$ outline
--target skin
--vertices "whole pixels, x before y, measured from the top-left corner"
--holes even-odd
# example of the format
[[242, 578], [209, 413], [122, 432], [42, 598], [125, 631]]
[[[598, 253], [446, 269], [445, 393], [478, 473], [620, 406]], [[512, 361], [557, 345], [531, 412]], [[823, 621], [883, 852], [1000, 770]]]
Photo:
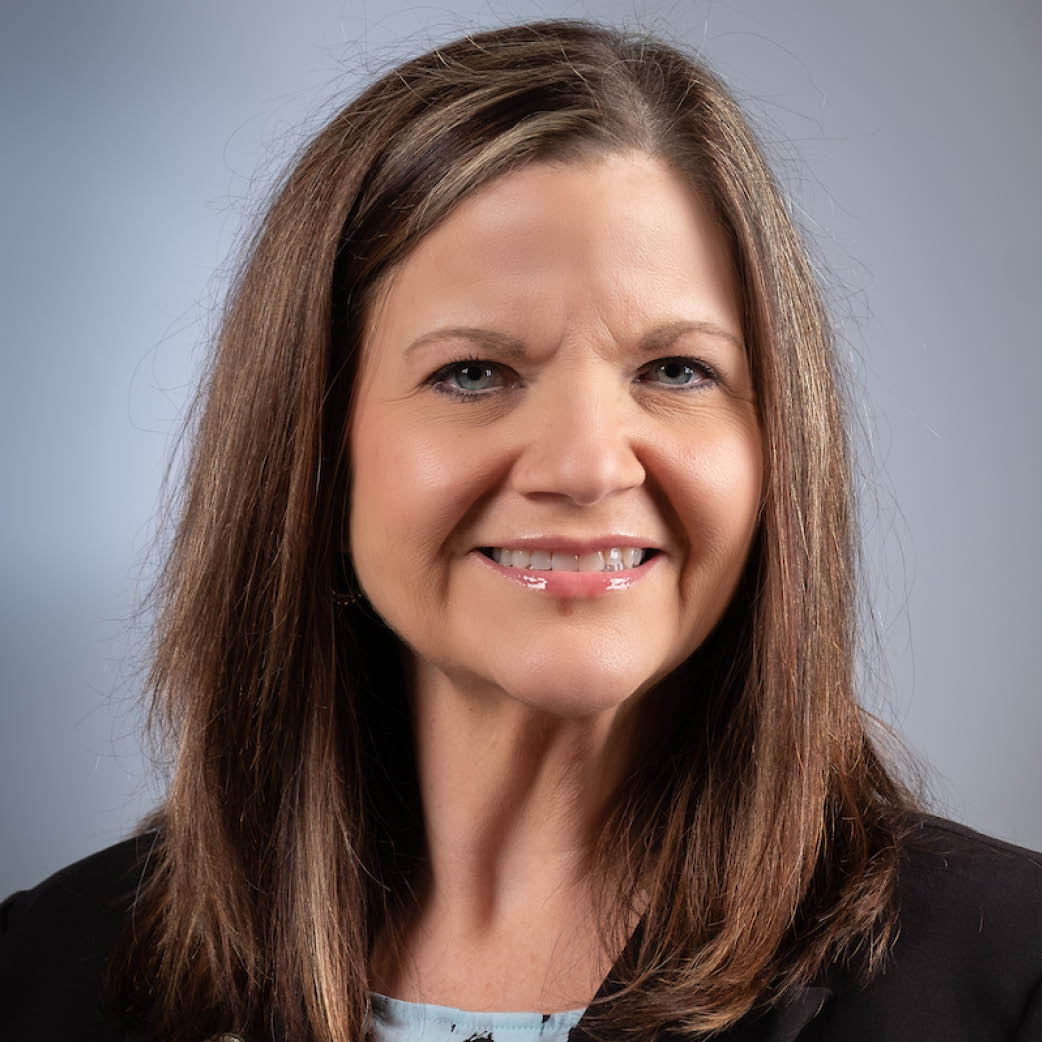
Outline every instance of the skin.
[[[616, 955], [594, 943], [585, 860], [612, 786], [635, 754], [645, 696], [696, 649], [722, 614], [736, 587], [755, 532], [763, 479], [761, 440], [742, 332], [739, 284], [725, 238], [706, 204], [668, 167], [651, 157], [629, 153], [576, 164], [535, 164], [504, 176], [463, 202], [398, 266], [368, 318], [350, 435], [352, 469], [351, 550], [359, 582], [371, 603], [401, 639], [411, 663], [418, 766], [430, 861], [416, 921], [408, 925], [405, 960], [374, 955], [376, 988], [398, 997], [475, 1009], [566, 1009], [587, 1003]], [[494, 570], [476, 549], [527, 537], [597, 540], [612, 546], [625, 535], [661, 551], [631, 587], [599, 596], [558, 596], [525, 588]], [[514, 339], [515, 348], [439, 336], [409, 350], [414, 341], [444, 327], [481, 328]], [[647, 333], [682, 321], [714, 327], [721, 335], [693, 329], [642, 351]], [[654, 365], [680, 356], [686, 364]]]

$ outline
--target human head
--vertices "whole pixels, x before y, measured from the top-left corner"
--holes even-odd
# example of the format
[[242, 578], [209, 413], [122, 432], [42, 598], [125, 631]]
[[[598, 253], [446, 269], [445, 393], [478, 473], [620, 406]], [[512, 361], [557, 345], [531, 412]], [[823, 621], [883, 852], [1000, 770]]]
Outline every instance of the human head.
[[[341, 266], [334, 284], [347, 292], [341, 347], [355, 353], [346, 362], [353, 373], [364, 325], [388, 273], [461, 201], [518, 165], [542, 161], [577, 161], [635, 150], [664, 161], [710, 202], [729, 238], [743, 290], [744, 330], [761, 419], [765, 463], [763, 524], [744, 593], [745, 627], [764, 632], [768, 615], [783, 611], [784, 586], [811, 574], [826, 599], [847, 597], [848, 565], [835, 559], [849, 551], [846, 443], [833, 377], [827, 321], [804, 251], [745, 118], [726, 89], [709, 70], [662, 43], [583, 23], [558, 21], [494, 31], [465, 38], [407, 63], [342, 112], [316, 143], [312, 190], [302, 175], [301, 192], [317, 191], [332, 172], [323, 167], [336, 156], [336, 143], [348, 141], [368, 159], [340, 238]], [[751, 619], [752, 604], [759, 604], [760, 621]]]

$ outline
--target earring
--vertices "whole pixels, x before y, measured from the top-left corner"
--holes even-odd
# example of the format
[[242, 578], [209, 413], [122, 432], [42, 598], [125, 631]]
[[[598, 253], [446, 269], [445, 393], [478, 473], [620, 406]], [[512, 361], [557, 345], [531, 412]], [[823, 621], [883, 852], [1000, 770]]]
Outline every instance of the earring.
[[349, 553], [345, 551], [339, 555], [339, 566], [337, 570], [341, 588], [337, 588], [337, 582], [332, 586], [331, 592], [334, 603], [341, 606], [350, 606], [359, 604], [364, 598], [355, 574]]

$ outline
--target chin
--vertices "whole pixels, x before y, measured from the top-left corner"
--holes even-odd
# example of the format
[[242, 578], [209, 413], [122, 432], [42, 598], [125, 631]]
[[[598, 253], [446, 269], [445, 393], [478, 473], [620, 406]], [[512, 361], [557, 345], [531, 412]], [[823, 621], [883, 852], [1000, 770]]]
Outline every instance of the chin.
[[532, 709], [565, 719], [579, 719], [615, 709], [636, 694], [650, 687], [660, 672], [648, 664], [629, 661], [607, 661], [602, 657], [595, 660], [585, 657], [566, 659], [559, 656], [544, 664], [527, 659], [526, 668], [508, 671], [497, 670], [493, 677], [493, 684], [514, 700]]

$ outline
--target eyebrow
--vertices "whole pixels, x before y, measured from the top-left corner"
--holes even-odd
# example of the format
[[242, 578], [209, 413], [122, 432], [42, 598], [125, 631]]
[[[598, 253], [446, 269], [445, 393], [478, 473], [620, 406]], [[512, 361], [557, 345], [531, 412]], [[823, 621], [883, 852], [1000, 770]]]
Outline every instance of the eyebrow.
[[[503, 333], [478, 327], [460, 326], [448, 326], [439, 328], [423, 334], [409, 344], [404, 353], [406, 357], [418, 349], [433, 342], [450, 339], [469, 340], [508, 357], [522, 357], [526, 350], [522, 341]], [[638, 349], [642, 355], [668, 350], [676, 340], [689, 332], [724, 340], [741, 351], [746, 351], [743, 339], [711, 322], [679, 320], [656, 327], [644, 335], [639, 342]]]

